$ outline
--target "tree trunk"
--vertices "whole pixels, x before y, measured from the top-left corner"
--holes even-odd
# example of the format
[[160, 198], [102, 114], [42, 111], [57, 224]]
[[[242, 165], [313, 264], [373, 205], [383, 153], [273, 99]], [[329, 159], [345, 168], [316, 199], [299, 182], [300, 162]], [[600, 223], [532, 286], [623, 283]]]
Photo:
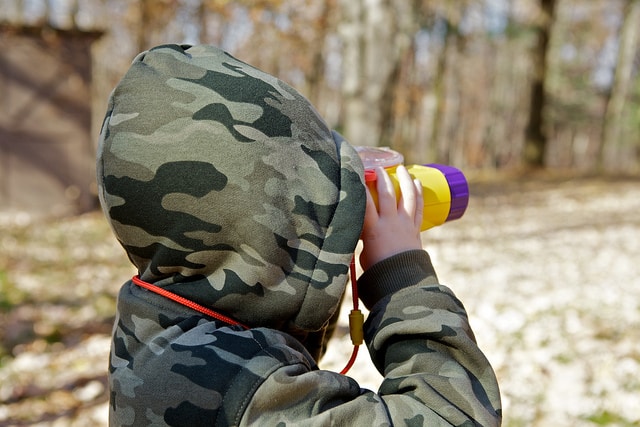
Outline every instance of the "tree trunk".
[[433, 92], [436, 99], [436, 105], [433, 123], [429, 152], [428, 151], [429, 158], [435, 161], [443, 161], [442, 157], [439, 149], [442, 145], [441, 141], [446, 139], [447, 128], [445, 121], [447, 108], [448, 94], [446, 82], [446, 71], [448, 67], [449, 45], [450, 47], [453, 37], [450, 21], [446, 18], [444, 18], [445, 31], [442, 50], [437, 58], [437, 70], [434, 76]]
[[320, 97], [322, 90], [322, 82], [325, 71], [325, 57], [323, 48], [329, 31], [330, 10], [330, 6], [328, 2], [324, 2], [319, 15], [316, 21], [315, 32], [315, 41], [319, 47], [311, 54], [311, 67], [306, 78], [307, 94], [313, 105], [320, 105]]
[[343, 42], [343, 82], [342, 86], [344, 99], [343, 132], [346, 138], [355, 145], [378, 146], [382, 141], [382, 124], [389, 121], [383, 115], [390, 113], [390, 109], [384, 107], [392, 102], [389, 86], [393, 84], [392, 78], [404, 51], [410, 44], [411, 30], [403, 28], [404, 16], [399, 5], [391, 0], [340, 0], [342, 18], [339, 29]]
[[138, 25], [136, 29], [137, 32], [136, 37], [137, 51], [141, 52], [149, 48], [149, 40], [148, 33], [151, 28], [151, 13], [149, 0], [139, 0], [139, 12], [139, 18]]
[[549, 45], [550, 36], [554, 21], [555, 16], [556, 0], [540, 0], [541, 16], [540, 22], [537, 29], [538, 35], [538, 40], [533, 54], [534, 70], [534, 74], [531, 89], [531, 94], [529, 115], [528, 122], [525, 133], [524, 161], [527, 166], [534, 167], [543, 167], [544, 163], [547, 145], [547, 136], [544, 130], [544, 120], [543, 113], [546, 102], [545, 83], [547, 71], [547, 53]]
[[624, 155], [622, 148], [624, 121], [624, 111], [627, 98], [632, 82], [634, 58], [638, 48], [640, 13], [640, 0], [628, 0], [625, 8], [624, 21], [620, 30], [617, 61], [614, 79], [608, 101], [604, 119], [602, 139], [598, 161], [599, 169], [613, 168], [617, 166], [624, 167], [621, 163]]

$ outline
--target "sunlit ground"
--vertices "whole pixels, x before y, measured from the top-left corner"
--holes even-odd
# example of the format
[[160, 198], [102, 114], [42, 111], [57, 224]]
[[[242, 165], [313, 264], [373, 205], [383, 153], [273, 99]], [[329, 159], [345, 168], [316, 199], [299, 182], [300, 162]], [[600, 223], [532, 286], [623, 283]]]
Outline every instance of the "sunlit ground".
[[[640, 217], [640, 180], [554, 180], [528, 183], [524, 181], [472, 185], [472, 202], [463, 219], [423, 233], [425, 247], [429, 249], [442, 282], [452, 287], [465, 304], [478, 340], [497, 372], [503, 395], [505, 426], [640, 426]], [[35, 221], [24, 215], [0, 215], [0, 425], [93, 426], [107, 425], [107, 401], [106, 374], [109, 337], [118, 287], [134, 273], [99, 212], [57, 221]], [[340, 371], [348, 359], [350, 352], [344, 315], [341, 328], [321, 366]], [[363, 348], [351, 373], [364, 387], [374, 388], [381, 382]]]

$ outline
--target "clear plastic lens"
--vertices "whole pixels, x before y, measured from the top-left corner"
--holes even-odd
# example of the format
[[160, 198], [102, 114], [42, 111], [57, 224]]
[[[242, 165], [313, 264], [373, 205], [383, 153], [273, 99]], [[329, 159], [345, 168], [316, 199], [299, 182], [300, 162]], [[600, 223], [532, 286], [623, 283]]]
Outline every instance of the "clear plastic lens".
[[365, 170], [371, 170], [377, 167], [390, 168], [404, 163], [404, 156], [398, 152], [386, 147], [378, 147], [356, 146], [355, 148], [359, 155], [363, 163]]

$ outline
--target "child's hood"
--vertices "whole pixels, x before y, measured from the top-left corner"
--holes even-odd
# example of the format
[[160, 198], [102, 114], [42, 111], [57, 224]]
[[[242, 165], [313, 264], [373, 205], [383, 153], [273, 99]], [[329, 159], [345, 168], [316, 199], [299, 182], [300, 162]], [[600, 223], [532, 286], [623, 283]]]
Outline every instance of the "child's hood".
[[336, 310], [347, 281], [348, 267], [361, 231], [365, 205], [362, 165], [355, 150], [330, 130], [306, 99], [285, 83], [213, 47], [164, 45], [139, 55], [111, 95], [98, 150], [98, 178], [100, 201], [115, 233], [143, 280], [153, 283], [248, 324], [309, 331], [321, 329]]

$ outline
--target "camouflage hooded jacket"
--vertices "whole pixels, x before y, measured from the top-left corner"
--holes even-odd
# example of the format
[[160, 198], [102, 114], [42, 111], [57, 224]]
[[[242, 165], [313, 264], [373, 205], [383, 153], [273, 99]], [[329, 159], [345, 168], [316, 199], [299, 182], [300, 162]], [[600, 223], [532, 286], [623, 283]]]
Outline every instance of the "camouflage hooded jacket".
[[370, 268], [358, 281], [361, 298], [371, 312], [365, 325], [365, 338], [372, 360], [385, 379], [377, 393], [363, 389], [350, 377], [318, 369], [317, 362], [322, 354], [346, 286], [348, 267], [361, 231], [365, 205], [362, 165], [355, 150], [328, 127], [305, 98], [281, 81], [211, 46], [163, 45], [139, 55], [111, 95], [100, 139], [97, 168], [101, 204], [116, 236], [143, 280], [249, 325], [249, 329], [232, 326], [128, 282], [120, 290], [109, 366], [110, 424], [120, 426], [278, 426], [499, 425], [500, 399], [494, 372], [475, 342], [464, 308], [447, 287], [439, 285], [426, 251], [414, 251], [397, 255]]

